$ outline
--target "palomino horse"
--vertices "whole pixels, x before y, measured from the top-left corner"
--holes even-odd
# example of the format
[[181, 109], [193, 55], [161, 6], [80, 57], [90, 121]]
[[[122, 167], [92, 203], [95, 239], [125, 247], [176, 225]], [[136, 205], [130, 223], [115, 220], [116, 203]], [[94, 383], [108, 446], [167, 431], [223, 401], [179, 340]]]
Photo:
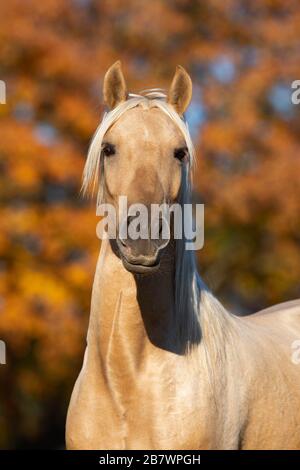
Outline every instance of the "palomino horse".
[[[117, 233], [116, 240], [107, 237], [102, 243], [94, 281], [86, 351], [82, 368], [74, 388], [67, 416], [66, 439], [68, 449], [300, 449], [300, 364], [292, 360], [296, 340], [300, 340], [300, 300], [288, 302], [247, 317], [236, 317], [229, 313], [207, 289], [197, 274], [194, 252], [185, 249], [183, 241], [172, 237], [166, 246], [161, 246], [161, 240], [122, 240]], [[184, 69], [178, 66], [167, 96], [157, 90], [149, 90], [139, 95], [128, 95], [120, 63], [116, 62], [107, 72], [104, 81], [104, 99], [110, 110], [104, 117], [92, 141], [84, 173], [83, 188], [96, 184], [99, 190], [98, 199], [117, 206], [120, 195], [126, 195], [130, 203], [138, 202], [146, 204], [178, 201], [181, 205], [190, 199], [190, 169], [194, 150], [182, 115], [190, 103], [192, 91], [191, 79]]]

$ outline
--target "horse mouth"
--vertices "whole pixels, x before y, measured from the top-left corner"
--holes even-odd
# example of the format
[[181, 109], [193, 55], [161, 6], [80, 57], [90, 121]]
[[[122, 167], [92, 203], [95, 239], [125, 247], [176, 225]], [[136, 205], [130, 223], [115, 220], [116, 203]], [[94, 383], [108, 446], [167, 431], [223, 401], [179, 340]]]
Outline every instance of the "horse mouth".
[[129, 271], [133, 273], [142, 274], [149, 274], [154, 272], [158, 270], [160, 266], [160, 260], [158, 259], [153, 262], [154, 263], [148, 264], [143, 264], [129, 260], [122, 254], [121, 257], [124, 267]]
[[150, 274], [157, 271], [160, 267], [160, 263], [161, 253], [159, 249], [154, 253], [149, 254], [139, 253], [132, 253], [131, 248], [124, 245], [117, 237], [116, 244], [118, 250], [118, 254], [122, 262], [125, 269], [130, 272], [134, 274]]
[[119, 251], [122, 262], [125, 269], [135, 274], [149, 274], [154, 272], [158, 270], [160, 266], [160, 256], [151, 257], [151, 258], [146, 257], [142, 257], [144, 261], [141, 261], [140, 257], [136, 258], [126, 256], [120, 249]]

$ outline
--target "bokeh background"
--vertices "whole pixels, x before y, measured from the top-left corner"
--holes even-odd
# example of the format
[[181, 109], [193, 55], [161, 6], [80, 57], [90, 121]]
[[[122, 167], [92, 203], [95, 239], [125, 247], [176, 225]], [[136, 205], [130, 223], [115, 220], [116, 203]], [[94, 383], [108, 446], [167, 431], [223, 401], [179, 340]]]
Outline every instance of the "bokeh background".
[[99, 243], [95, 231], [97, 221], [94, 204], [81, 199], [79, 195], [81, 176], [90, 139], [102, 115], [101, 81], [106, 70], [115, 60], [121, 58], [130, 91], [159, 86], [167, 89], [177, 64], [185, 66], [192, 76], [194, 83], [193, 101], [187, 117], [197, 150], [198, 162], [194, 177], [195, 199], [205, 203], [205, 247], [199, 254], [199, 266], [202, 277], [226, 306], [237, 314], [249, 313], [278, 302], [300, 297], [300, 221], [300, 106], [291, 104], [291, 82], [300, 78], [300, 5], [298, 0], [253, 0], [246, 2], [235, 0], [165, 0], [8, 0], [0, 3], [0, 78], [7, 84], [7, 104], [0, 106], [0, 337], [7, 345], [7, 365], [0, 365], [0, 448], [59, 448], [64, 446], [64, 422], [71, 391], [82, 361], [89, 311], [91, 289]]

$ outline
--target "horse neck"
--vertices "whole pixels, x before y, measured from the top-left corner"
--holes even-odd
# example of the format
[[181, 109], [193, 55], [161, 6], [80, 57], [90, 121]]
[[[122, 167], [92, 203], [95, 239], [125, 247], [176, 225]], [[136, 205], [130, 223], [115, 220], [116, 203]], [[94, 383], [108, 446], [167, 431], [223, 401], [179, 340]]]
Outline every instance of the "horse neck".
[[94, 356], [100, 357], [102, 364], [109, 364], [114, 360], [128, 368], [128, 364], [137, 365], [145, 352], [159, 348], [169, 351], [176, 352], [176, 343], [174, 325], [174, 252], [170, 245], [170, 251], [161, 264], [160, 270], [155, 274], [135, 276], [124, 268], [122, 262], [114, 252], [108, 240], [103, 240], [97, 265], [92, 294], [91, 312], [88, 335], [88, 344]]
[[115, 356], [119, 361], [121, 356], [133, 364], [141, 357], [143, 351], [157, 349], [163, 350], [182, 355], [197, 347], [202, 342], [206, 343], [213, 355], [224, 343], [224, 334], [231, 330], [235, 323], [232, 317], [209, 291], [199, 278], [195, 266], [194, 253], [184, 251], [183, 245], [171, 240], [167, 250], [162, 259], [160, 269], [155, 273], [148, 275], [134, 275], [125, 269], [122, 262], [112, 248], [109, 240], [103, 240], [97, 265], [93, 288], [88, 336], [89, 345], [103, 363]]

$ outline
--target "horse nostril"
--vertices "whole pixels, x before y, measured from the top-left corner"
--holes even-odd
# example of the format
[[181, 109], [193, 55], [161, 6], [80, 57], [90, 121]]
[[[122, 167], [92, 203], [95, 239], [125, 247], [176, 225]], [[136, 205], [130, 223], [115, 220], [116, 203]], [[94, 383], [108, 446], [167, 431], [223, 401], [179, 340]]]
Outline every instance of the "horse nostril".
[[119, 238], [120, 242], [122, 245], [122, 246], [126, 247], [127, 246], [125, 240], [123, 240], [120, 236]]
[[128, 216], [123, 222], [121, 225], [121, 229], [119, 233], [119, 239], [121, 244], [125, 247], [127, 247], [128, 242], [130, 238], [129, 235], [130, 229], [130, 225], [132, 221], [135, 217], [133, 216]]
[[129, 229], [131, 222], [137, 217], [133, 216], [128, 216], [127, 219], [127, 229]]
[[161, 238], [163, 230], [163, 221], [162, 217], [160, 217], [159, 222], [159, 238]]

